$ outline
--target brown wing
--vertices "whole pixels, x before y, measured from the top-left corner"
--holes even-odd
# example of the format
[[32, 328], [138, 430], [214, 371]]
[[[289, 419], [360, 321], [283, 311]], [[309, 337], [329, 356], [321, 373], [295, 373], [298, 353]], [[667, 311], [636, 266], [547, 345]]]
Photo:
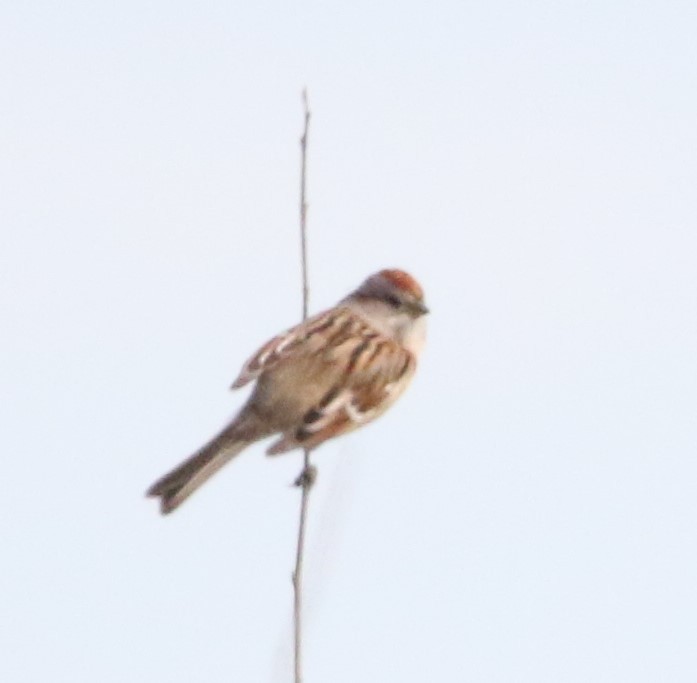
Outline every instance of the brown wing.
[[277, 454], [299, 447], [314, 448], [326, 440], [352, 430], [378, 417], [398, 398], [406, 387], [415, 369], [416, 361], [413, 355], [394, 341], [379, 334], [361, 320], [361, 327], [359, 335], [354, 329], [349, 337], [337, 338], [331, 352], [337, 361], [343, 361], [344, 367], [340, 381], [329, 390], [317, 405], [306, 413], [302, 425], [293, 432], [285, 435], [269, 449], [268, 454]]
[[316, 353], [324, 342], [324, 336], [336, 323], [336, 310], [332, 309], [321, 313], [293, 327], [268, 341], [244, 364], [239, 375], [232, 385], [233, 389], [239, 388], [256, 379], [265, 371], [297, 352], [302, 345], [302, 353]]

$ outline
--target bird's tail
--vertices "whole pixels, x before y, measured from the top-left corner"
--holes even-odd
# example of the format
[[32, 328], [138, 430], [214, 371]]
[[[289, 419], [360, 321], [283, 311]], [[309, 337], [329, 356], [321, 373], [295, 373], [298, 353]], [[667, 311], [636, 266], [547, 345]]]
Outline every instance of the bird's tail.
[[256, 439], [241, 436], [239, 425], [233, 422], [204, 446], [174, 469], [155, 482], [147, 491], [147, 497], [160, 497], [160, 507], [162, 514], [168, 514], [174, 510], [222, 467]]

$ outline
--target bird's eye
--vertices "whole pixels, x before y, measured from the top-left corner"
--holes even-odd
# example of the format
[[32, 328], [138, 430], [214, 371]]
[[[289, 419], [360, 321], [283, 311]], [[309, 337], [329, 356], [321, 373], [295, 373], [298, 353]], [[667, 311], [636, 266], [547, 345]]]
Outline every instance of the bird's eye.
[[400, 307], [401, 305], [401, 300], [397, 297], [393, 295], [388, 295], [386, 298], [387, 303], [391, 306], [396, 309]]

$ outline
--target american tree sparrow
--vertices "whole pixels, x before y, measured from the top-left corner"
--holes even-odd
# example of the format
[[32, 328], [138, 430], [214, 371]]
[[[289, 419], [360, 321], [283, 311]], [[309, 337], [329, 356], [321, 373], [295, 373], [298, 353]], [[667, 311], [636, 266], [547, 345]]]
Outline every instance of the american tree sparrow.
[[422, 289], [413, 277], [401, 270], [385, 269], [371, 276], [336, 306], [313, 317], [270, 340], [244, 365], [232, 388], [239, 388], [256, 379], [253, 392], [238, 414], [221, 432], [194, 454], [151, 486], [146, 495], [159, 498], [163, 515], [175, 509], [226, 463], [252, 443], [275, 434], [281, 435], [266, 452], [271, 456], [300, 447], [313, 449], [327, 440], [346, 433], [375, 419], [388, 409], [404, 391], [412, 379], [425, 336], [425, 307]]

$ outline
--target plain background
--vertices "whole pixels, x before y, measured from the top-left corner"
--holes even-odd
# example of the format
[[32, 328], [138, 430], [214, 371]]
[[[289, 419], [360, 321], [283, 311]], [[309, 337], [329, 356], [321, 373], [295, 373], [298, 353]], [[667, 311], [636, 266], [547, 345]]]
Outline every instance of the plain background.
[[319, 482], [311, 504], [306, 583], [306, 683], [465, 681], [476, 683], [694, 682], [697, 678], [697, 193], [697, 7], [694, 2], [198, 2], [9, 2], [0, 6], [0, 339], [2, 476], [0, 480], [0, 680], [11, 682], [290, 681], [291, 573], [297, 524], [299, 453], [271, 461], [253, 447], [168, 519], [142, 493], [152, 481], [210, 437], [245, 399], [226, 390], [249, 353], [301, 316], [297, 220], [301, 89], [309, 87], [313, 115], [309, 175], [312, 311], [331, 305], [373, 271], [389, 265], [408, 269], [423, 283], [431, 310], [428, 349], [411, 390], [382, 421], [318, 451]]

